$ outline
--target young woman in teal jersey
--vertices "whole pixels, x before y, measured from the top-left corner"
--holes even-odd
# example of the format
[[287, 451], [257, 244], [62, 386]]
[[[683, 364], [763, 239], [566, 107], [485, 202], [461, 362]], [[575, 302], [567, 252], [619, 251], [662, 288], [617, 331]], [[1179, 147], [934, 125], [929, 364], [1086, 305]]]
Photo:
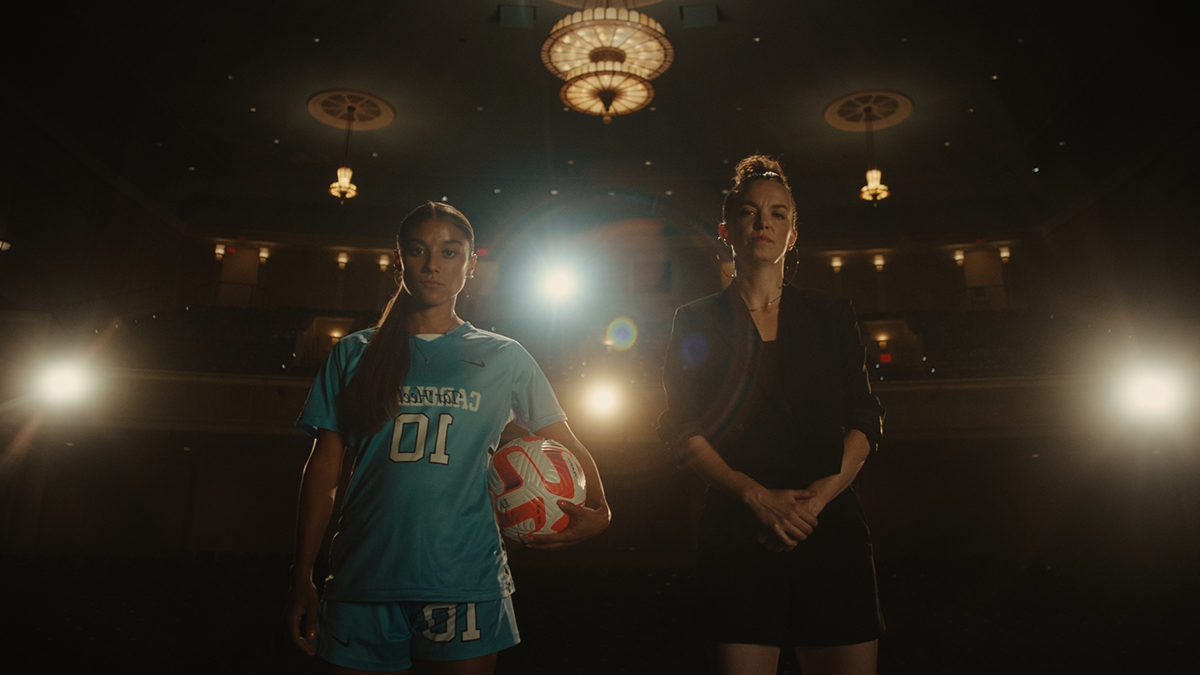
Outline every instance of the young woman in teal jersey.
[[[593, 457], [573, 434], [540, 369], [517, 342], [473, 327], [455, 314], [456, 299], [476, 266], [473, 229], [462, 213], [444, 203], [428, 202], [408, 215], [399, 228], [395, 257], [399, 287], [378, 327], [342, 338], [316, 382], [298, 426], [316, 438], [302, 480], [293, 579], [286, 612], [288, 636], [305, 654], [321, 656], [336, 673], [376, 672], [491, 673], [498, 650], [519, 641], [510, 602], [511, 581], [486, 489], [486, 462], [510, 416], [534, 433], [561, 442], [579, 458], [588, 482], [587, 501], [582, 507], [561, 503], [572, 522], [562, 533], [532, 536], [525, 545], [548, 550], [573, 545], [606, 529], [611, 516]], [[312, 577], [315, 559], [329, 522], [347, 447], [356, 465], [345, 496], [324, 597], [320, 599]]]

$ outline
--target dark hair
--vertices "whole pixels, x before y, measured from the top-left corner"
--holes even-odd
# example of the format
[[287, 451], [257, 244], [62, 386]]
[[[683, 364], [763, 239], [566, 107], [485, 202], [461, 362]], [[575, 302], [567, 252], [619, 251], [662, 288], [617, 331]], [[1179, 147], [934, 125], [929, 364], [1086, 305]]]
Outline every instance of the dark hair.
[[[409, 371], [410, 359], [407, 308], [410, 296], [403, 281], [403, 266], [397, 256], [395, 275], [398, 288], [383, 312], [376, 331], [370, 339], [363, 353], [353, 376], [340, 397], [340, 416], [345, 438], [361, 438], [379, 431], [395, 413], [399, 406], [399, 392]], [[445, 203], [428, 201], [410, 212], [400, 224], [397, 235], [397, 252], [409, 233], [419, 225], [432, 220], [444, 221], [455, 226], [467, 236], [470, 253], [474, 252], [474, 231], [469, 221], [461, 212]]]
[[797, 216], [794, 198], [791, 193], [791, 189], [780, 163], [772, 157], [760, 154], [755, 154], [742, 159], [734, 168], [733, 186], [726, 195], [722, 208], [722, 218], [724, 222], [729, 222], [728, 211], [735, 197], [741, 194], [750, 183], [756, 180], [769, 180], [779, 183], [787, 190], [792, 201], [792, 226], [795, 230], [797, 223]]

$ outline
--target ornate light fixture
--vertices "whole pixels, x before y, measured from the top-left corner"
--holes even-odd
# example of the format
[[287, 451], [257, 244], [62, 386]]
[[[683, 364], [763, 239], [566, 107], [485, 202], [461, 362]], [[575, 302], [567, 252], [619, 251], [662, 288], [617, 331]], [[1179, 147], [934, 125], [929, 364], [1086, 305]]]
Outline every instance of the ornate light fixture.
[[882, 183], [882, 173], [877, 166], [873, 134], [875, 130], [890, 127], [903, 121], [911, 114], [913, 107], [911, 99], [895, 91], [873, 90], [853, 93], [839, 98], [826, 107], [824, 117], [828, 124], [838, 129], [865, 133], [868, 147], [868, 169], [866, 173], [866, 185], [860, 189], [860, 198], [876, 205], [891, 194], [888, 186]]
[[337, 180], [329, 185], [329, 193], [343, 201], [358, 195], [358, 188], [352, 181], [353, 172], [349, 160], [350, 144], [352, 131], [365, 131], [383, 128], [394, 120], [395, 114], [391, 106], [380, 98], [364, 92], [349, 90], [333, 90], [318, 93], [312, 96], [307, 103], [307, 109], [316, 119], [328, 125], [345, 129], [342, 166], [337, 169]]
[[867, 184], [860, 189], [860, 197], [866, 201], [877, 202], [888, 197], [890, 193], [887, 185], [881, 183], [881, 170], [873, 168], [865, 172]]
[[549, 71], [566, 82], [560, 90], [560, 99], [568, 107], [582, 113], [600, 116], [607, 125], [614, 116], [635, 112], [647, 106], [655, 94], [650, 82], [668, 69], [674, 58], [673, 45], [666, 39], [661, 23], [629, 7], [647, 3], [634, 0], [582, 0], [583, 9], [565, 17], [555, 24], [541, 51], [542, 61]]
[[[354, 198], [357, 194], [357, 186], [351, 180], [353, 173], [352, 169], [348, 166], [342, 166], [337, 169], [337, 180], [329, 185], [329, 193], [343, 201], [348, 198]], [[346, 133], [349, 137], [349, 128]], [[346, 153], [348, 156], [348, 147]]]

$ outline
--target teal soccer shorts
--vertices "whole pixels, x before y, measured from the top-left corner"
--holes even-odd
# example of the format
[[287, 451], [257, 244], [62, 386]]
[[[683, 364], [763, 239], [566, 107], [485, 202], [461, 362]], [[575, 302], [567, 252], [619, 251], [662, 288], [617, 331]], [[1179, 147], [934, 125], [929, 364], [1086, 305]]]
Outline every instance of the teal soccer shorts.
[[499, 600], [467, 603], [393, 602], [381, 603], [321, 602], [318, 620], [317, 654], [324, 660], [335, 665], [369, 671], [389, 671], [409, 669], [414, 661], [445, 661], [471, 659], [493, 653], [519, 643], [519, 636], [511, 599], [506, 597]]

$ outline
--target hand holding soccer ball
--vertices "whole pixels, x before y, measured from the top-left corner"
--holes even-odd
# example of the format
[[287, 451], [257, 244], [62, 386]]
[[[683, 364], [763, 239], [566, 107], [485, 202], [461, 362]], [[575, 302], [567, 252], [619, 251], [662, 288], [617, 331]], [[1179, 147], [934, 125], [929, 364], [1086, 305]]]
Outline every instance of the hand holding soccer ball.
[[586, 480], [581, 466], [573, 454], [557, 442], [546, 438], [529, 436], [515, 440], [499, 450], [493, 455], [488, 474], [488, 487], [492, 497], [497, 522], [504, 537], [521, 540], [527, 535], [560, 532], [569, 525], [570, 517], [557, 505], [560, 500], [581, 506], [586, 501]]

